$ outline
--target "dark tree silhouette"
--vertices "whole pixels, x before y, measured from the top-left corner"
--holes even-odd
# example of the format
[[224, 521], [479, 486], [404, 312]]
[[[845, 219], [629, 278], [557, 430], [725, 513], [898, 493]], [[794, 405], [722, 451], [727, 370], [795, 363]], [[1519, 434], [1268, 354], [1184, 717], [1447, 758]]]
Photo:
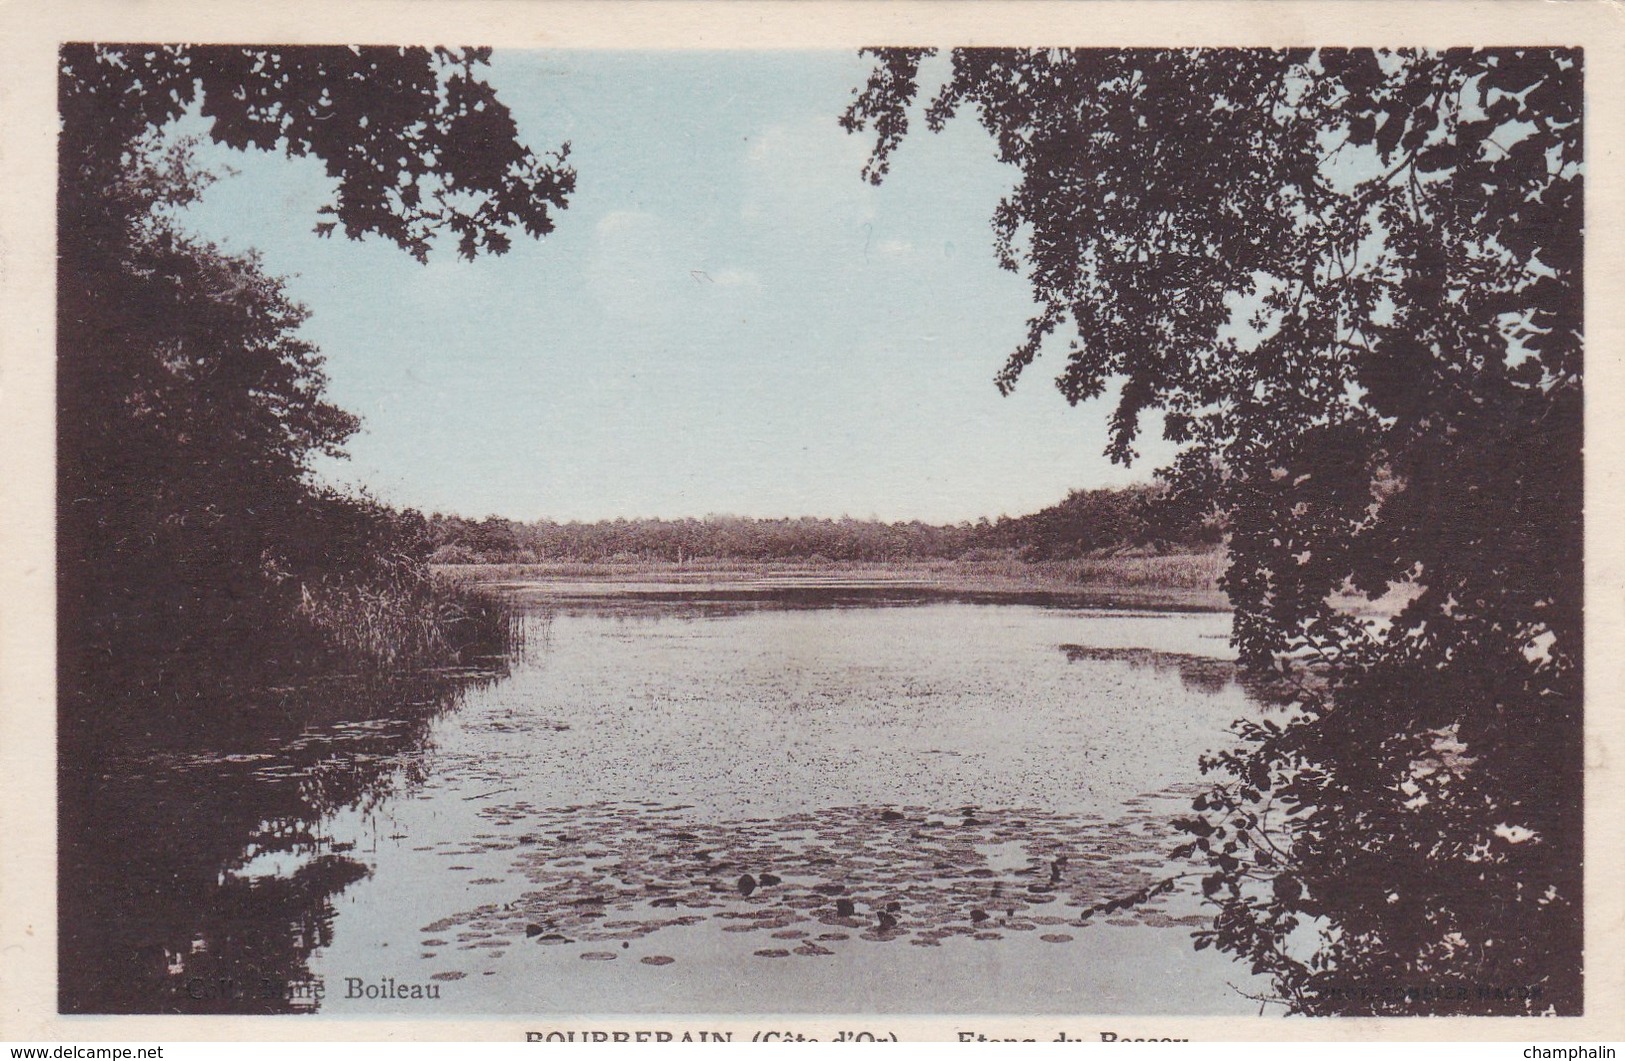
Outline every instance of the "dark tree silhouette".
[[[172, 216], [208, 183], [186, 143], [163, 147], [164, 127], [196, 104], [220, 144], [322, 158], [336, 190], [317, 230], [383, 236], [420, 260], [443, 238], [465, 257], [507, 250], [513, 230], [543, 236], [574, 182], [561, 157], [541, 160], [520, 144], [508, 112], [474, 73], [487, 54], [478, 50], [73, 45], [61, 49], [58, 253], [59, 1004], [65, 1012], [277, 1012], [293, 1004], [276, 989], [305, 975], [304, 959], [330, 932], [331, 898], [365, 870], [321, 848], [313, 826], [334, 809], [375, 799], [392, 784], [393, 764], [421, 749], [429, 715], [453, 703], [473, 664], [504, 652], [513, 633], [497, 606], [457, 597], [431, 581], [425, 561], [432, 546], [423, 517], [318, 487], [309, 472], [318, 453], [337, 453], [357, 422], [325, 399], [321, 356], [297, 331], [306, 314], [252, 254], [234, 255], [185, 235]], [[353, 755], [297, 754], [294, 738], [310, 725], [382, 716], [396, 720]], [[287, 881], [234, 880], [248, 849], [319, 855]], [[281, 749], [289, 771], [270, 779], [246, 767], [268, 747]], [[452, 674], [405, 666], [453, 659], [466, 664]], [[226, 979], [249, 993], [194, 991]]]
[[347, 236], [381, 235], [423, 261], [437, 237], [454, 235], [460, 255], [471, 258], [482, 250], [501, 254], [511, 246], [510, 228], [538, 237], [553, 230], [552, 212], [563, 208], [574, 185], [574, 172], [563, 164], [567, 145], [550, 158], [539, 157], [519, 141], [512, 115], [475, 69], [489, 61], [490, 48], [260, 47], [69, 44], [62, 49], [60, 159], [65, 229], [82, 230], [95, 199], [120, 182], [131, 148], [196, 105], [211, 122], [210, 137], [222, 145], [320, 158], [336, 184], [335, 199], [321, 211], [333, 219], [316, 225], [325, 234], [341, 224]]
[[254, 676], [343, 651], [387, 662], [446, 645], [423, 560], [430, 548], [421, 518], [317, 488], [308, 475], [313, 456], [338, 453], [357, 421], [325, 400], [321, 357], [297, 332], [305, 313], [251, 255], [231, 255], [184, 235], [172, 212], [197, 196], [210, 177], [194, 168], [188, 144], [162, 146], [164, 128], [194, 105], [211, 123], [208, 136], [226, 146], [320, 157], [334, 181], [334, 198], [314, 221], [319, 232], [384, 237], [422, 261], [437, 240], [452, 241], [462, 257], [507, 251], [514, 231], [542, 237], [574, 184], [563, 151], [543, 159], [521, 144], [509, 111], [476, 73], [489, 51], [324, 47], [217, 47], [71, 44], [61, 49], [58, 308], [60, 673], [66, 718], [108, 710], [102, 691], [126, 705], [139, 688], [173, 708], [177, 684]]
[[[1199, 938], [1250, 959], [1292, 1007], [1317, 1012], [1576, 1012], [1580, 1007], [1582, 627], [1581, 54], [1573, 49], [1064, 51], [956, 50], [925, 119], [936, 130], [968, 106], [1021, 177], [992, 220], [1002, 264], [1028, 274], [1039, 309], [996, 380], [1007, 391], [1044, 349], [1065, 346], [1058, 387], [1075, 404], [1121, 383], [1109, 455], [1128, 462], [1145, 412], [1157, 410], [1181, 455], [1163, 475], [1182, 504], [1217, 508], [1228, 527], [1236, 644], [1244, 660], [1302, 682], [1298, 714], [1285, 725], [1245, 727], [1246, 745], [1207, 764], [1227, 774], [1188, 825], [1211, 870], [1204, 887], [1221, 908], [1214, 932]], [[924, 49], [884, 49], [842, 123], [877, 135], [866, 176], [878, 183], [907, 132]], [[1387, 624], [1349, 614], [1347, 590], [1377, 598], [1397, 584], [1413, 597]]]

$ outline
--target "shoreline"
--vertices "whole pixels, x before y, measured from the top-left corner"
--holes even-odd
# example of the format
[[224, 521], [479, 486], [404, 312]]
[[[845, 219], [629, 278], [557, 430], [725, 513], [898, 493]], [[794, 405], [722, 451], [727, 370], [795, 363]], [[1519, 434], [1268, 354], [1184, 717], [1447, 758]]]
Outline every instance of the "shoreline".
[[1230, 612], [1229, 602], [1216, 581], [1227, 561], [1223, 551], [1056, 561], [956, 560], [894, 562], [704, 560], [683, 562], [635, 561], [433, 565], [436, 576], [463, 584], [518, 594], [570, 599], [609, 598], [652, 600], [745, 600], [775, 593], [838, 602], [847, 599], [949, 599], [991, 603], [1045, 603], [1100, 607], [1159, 608], [1182, 611]]

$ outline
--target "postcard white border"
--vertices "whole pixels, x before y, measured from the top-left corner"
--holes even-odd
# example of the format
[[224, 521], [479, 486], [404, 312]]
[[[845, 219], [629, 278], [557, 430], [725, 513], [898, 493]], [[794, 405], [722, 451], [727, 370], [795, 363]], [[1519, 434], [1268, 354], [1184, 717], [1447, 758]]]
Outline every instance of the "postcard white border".
[[[1108, 1028], [1125, 1037], [1151, 1035], [1206, 1040], [1618, 1040], [1625, 1037], [1625, 796], [1618, 781], [1625, 748], [1625, 654], [1616, 647], [1625, 635], [1625, 490], [1621, 487], [1625, 368], [1622, 358], [1625, 167], [1625, 8], [1608, 0], [1467, 2], [1453, 0], [1112, 0], [1005, 3], [897, 2], [547, 2], [543, 0], [363, 0], [351, 3], [124, 0], [0, 0], [0, 427], [4, 467], [0, 474], [0, 1041], [329, 1040], [523, 1040], [525, 1031], [546, 1028], [755, 1030], [787, 1026], [814, 1035], [857, 1023], [916, 1040], [949, 1039], [968, 1028], [990, 1035], [1051, 1037]], [[70, 40], [266, 43], [488, 44], [515, 48], [719, 49], [852, 48], [868, 44], [1120, 46], [1347, 46], [1578, 45], [1585, 48], [1587, 113], [1587, 461], [1586, 1007], [1579, 1018], [1236, 1018], [1044, 1016], [1002, 1017], [636, 1017], [525, 1014], [469, 1019], [289, 1017], [63, 1017], [56, 1014], [54, 615], [54, 226], [57, 45]]]

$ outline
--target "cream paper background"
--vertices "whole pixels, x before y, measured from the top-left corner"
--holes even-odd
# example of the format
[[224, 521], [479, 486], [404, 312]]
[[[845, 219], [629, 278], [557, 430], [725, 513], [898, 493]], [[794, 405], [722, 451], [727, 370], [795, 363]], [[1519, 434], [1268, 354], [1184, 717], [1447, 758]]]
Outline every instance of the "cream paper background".
[[[904, 1040], [952, 1039], [960, 1029], [1002, 1036], [1148, 1036], [1204, 1039], [1597, 1041], [1625, 1039], [1625, 797], [1619, 785], [1625, 754], [1621, 641], [1625, 639], [1625, 363], [1625, 268], [1625, 5], [1613, 0], [1463, 2], [1459, 0], [1113, 0], [1032, 2], [601, 2], [382, 0], [345, 3], [136, 0], [0, 0], [0, 490], [0, 1041], [522, 1039], [526, 1029], [669, 1029], [795, 1030], [823, 1038], [841, 1026], [892, 1032]], [[854, 48], [868, 44], [1119, 46], [1347, 46], [1583, 45], [1587, 116], [1587, 468], [1586, 1004], [1582, 1018], [1096, 1018], [1072, 1015], [976, 1019], [961, 1016], [736, 1018], [509, 1015], [474, 1019], [282, 1017], [60, 1017], [55, 1013], [54, 492], [54, 218], [57, 45], [72, 40], [234, 43], [486, 44], [519, 48]]]

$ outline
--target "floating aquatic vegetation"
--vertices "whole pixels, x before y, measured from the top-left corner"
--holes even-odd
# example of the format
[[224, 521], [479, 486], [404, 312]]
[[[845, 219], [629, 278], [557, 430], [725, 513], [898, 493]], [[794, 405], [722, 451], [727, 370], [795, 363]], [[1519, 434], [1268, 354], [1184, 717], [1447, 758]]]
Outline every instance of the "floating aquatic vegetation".
[[[491, 887], [506, 883], [515, 893], [423, 927], [427, 936], [458, 930], [466, 948], [528, 941], [544, 945], [629, 944], [667, 929], [711, 923], [722, 933], [761, 933], [786, 944], [753, 951], [760, 958], [827, 957], [857, 941], [937, 946], [954, 937], [990, 942], [1030, 932], [1045, 943], [1066, 944], [1091, 925], [1174, 927], [1205, 923], [1205, 918], [1168, 908], [1169, 891], [1156, 887], [1172, 870], [1160, 853], [1171, 843], [1164, 824], [1180, 793], [1135, 798], [1114, 821], [1022, 808], [848, 807], [722, 823], [688, 820], [679, 809], [628, 803], [544, 808], [522, 802], [485, 807], [481, 815], [523, 832], [518, 841], [487, 832], [441, 848], [443, 857], [466, 856], [475, 850], [512, 859], [506, 878], [479, 878]], [[589, 948], [578, 956], [588, 961], [615, 961], [616, 952]], [[655, 954], [638, 960], [660, 967], [675, 959]], [[1115, 916], [1093, 918], [1103, 908]]]

